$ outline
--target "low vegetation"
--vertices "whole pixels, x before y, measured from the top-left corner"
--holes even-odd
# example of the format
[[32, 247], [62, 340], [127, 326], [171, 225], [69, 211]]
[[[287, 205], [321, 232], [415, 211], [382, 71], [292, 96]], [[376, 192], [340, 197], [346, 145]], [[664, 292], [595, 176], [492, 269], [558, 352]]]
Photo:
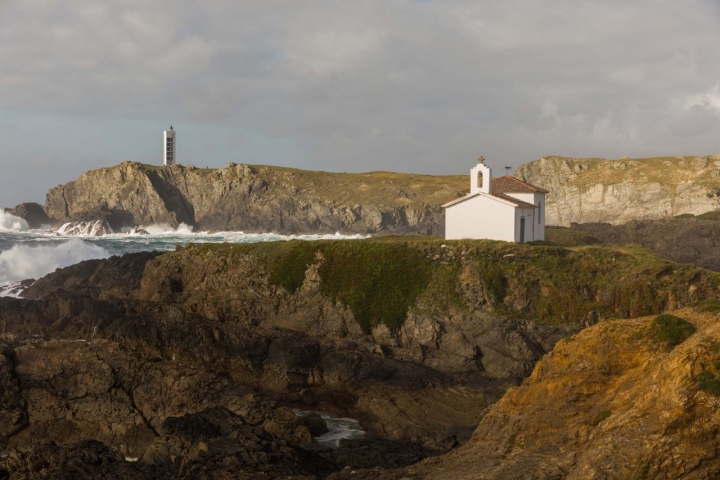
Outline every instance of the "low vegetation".
[[384, 244], [377, 242], [337, 242], [325, 246], [322, 253], [325, 258], [318, 271], [322, 281], [322, 290], [328, 293], [335, 299], [339, 299], [351, 309], [356, 320], [364, 331], [369, 332], [372, 327], [382, 323], [392, 330], [397, 330], [402, 326], [409, 308], [426, 288], [431, 275], [431, 262], [417, 251], [398, 244]]
[[698, 385], [699, 389], [703, 390], [709, 393], [714, 396], [720, 396], [720, 379], [713, 373], [709, 371], [703, 371], [697, 378]]
[[[628, 318], [661, 313], [668, 309], [705, 301], [715, 301], [720, 275], [694, 266], [676, 264], [661, 259], [641, 247], [616, 248], [585, 246], [568, 248], [544, 245], [522, 245], [493, 241], [445, 241], [424, 237], [384, 237], [375, 239], [349, 241], [285, 242], [243, 245], [197, 245], [188, 247], [189, 251], [208, 250], [256, 257], [272, 284], [293, 295], [304, 282], [308, 267], [316, 265], [322, 291], [349, 308], [365, 332], [382, 323], [392, 330], [399, 329], [411, 308], [430, 308], [444, 315], [469, 312], [478, 308], [504, 315], [529, 318], [546, 323], [591, 323], [603, 318]], [[683, 326], [670, 323], [659, 326], [659, 335], [669, 335], [667, 342], [673, 343], [674, 329], [684, 332]]]
[[693, 324], [679, 317], [669, 314], [661, 314], [656, 317], [653, 323], [655, 333], [654, 337], [656, 341], [665, 344], [667, 349], [671, 350], [695, 333], [697, 329]]
[[613, 160], [598, 158], [584, 158], [546, 157], [550, 159], [559, 159], [571, 169], [577, 173], [574, 177], [567, 180], [568, 184], [584, 188], [599, 184], [610, 185], [630, 181], [668, 185], [676, 185], [688, 182], [696, 183], [709, 188], [720, 188], [720, 180], [716, 177], [718, 156], [674, 156], [676, 157], [628, 158]]

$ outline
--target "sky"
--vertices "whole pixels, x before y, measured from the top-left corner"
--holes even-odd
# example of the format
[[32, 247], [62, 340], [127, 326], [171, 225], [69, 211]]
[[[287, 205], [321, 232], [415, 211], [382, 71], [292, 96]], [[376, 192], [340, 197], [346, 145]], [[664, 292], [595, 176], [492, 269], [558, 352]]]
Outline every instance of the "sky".
[[43, 203], [47, 189], [77, 178], [84, 171], [130, 160], [162, 164], [162, 132], [172, 124], [177, 132], [177, 159], [183, 165], [221, 167], [231, 162], [350, 172], [381, 170], [437, 174], [466, 174], [482, 154], [497, 173], [547, 155], [606, 158], [720, 154], [720, 0], [607, 0], [424, 0], [287, 1], [275, 0], [72, 0], [0, 0], [0, 207], [27, 201]]

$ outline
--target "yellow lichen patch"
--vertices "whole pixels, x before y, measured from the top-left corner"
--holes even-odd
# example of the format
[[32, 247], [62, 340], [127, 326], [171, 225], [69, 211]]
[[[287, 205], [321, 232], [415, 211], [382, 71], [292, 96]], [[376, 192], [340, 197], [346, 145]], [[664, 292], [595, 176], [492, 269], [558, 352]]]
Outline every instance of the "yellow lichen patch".
[[[469, 444], [438, 462], [448, 471], [456, 471], [455, 478], [517, 478], [525, 472], [561, 472], [561, 477], [570, 479], [605, 478], [713, 478], [720, 469], [720, 458], [716, 454], [720, 446], [716, 433], [720, 428], [720, 417], [716, 413], [720, 403], [720, 398], [703, 388], [698, 378], [706, 371], [716, 377], [720, 366], [720, 324], [716, 313], [702, 312], [699, 308], [685, 308], [672, 313], [698, 329], [670, 350], [656, 338], [657, 316], [602, 322], [581, 332], [568, 341], [559, 342], [553, 351], [538, 362], [533, 374], [519, 387], [509, 390], [483, 419]], [[441, 478], [432, 474], [425, 478]]]

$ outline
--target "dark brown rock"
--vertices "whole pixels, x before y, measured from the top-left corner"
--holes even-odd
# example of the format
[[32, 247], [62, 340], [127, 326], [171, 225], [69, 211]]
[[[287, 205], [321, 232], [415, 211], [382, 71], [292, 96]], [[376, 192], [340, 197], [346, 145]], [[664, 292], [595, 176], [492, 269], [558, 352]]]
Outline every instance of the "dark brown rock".
[[317, 412], [310, 412], [308, 415], [302, 416], [299, 420], [301, 424], [307, 427], [309, 431], [312, 436], [317, 437], [322, 435], [328, 432], [328, 428], [327, 423]]
[[22, 203], [11, 209], [6, 208], [5, 212], [24, 219], [28, 224], [31, 229], [36, 229], [40, 228], [44, 225], [50, 225], [52, 222], [41, 205], [32, 202], [28, 203]]
[[[64, 474], [74, 465], [91, 475], [127, 474], [205, 478], [272, 478], [292, 475], [350, 477], [343, 467], [364, 468], [355, 478], [394, 478], [395, 473], [378, 467], [398, 468], [463, 444], [473, 426], [483, 421], [489, 406], [532, 371], [534, 364], [564, 336], [579, 330], [579, 325], [542, 325], [532, 320], [494, 314], [473, 257], [480, 243], [446, 248], [436, 241], [413, 245], [462, 280], [451, 298], [430, 295], [432, 288], [447, 288], [447, 284], [429, 284], [426, 296], [419, 296], [400, 329], [376, 328], [371, 336], [363, 334], [349, 309], [324, 292], [317, 265], [307, 267], [303, 283], [292, 293], [269, 281], [270, 264], [252, 249], [235, 246], [190, 247], [166, 254], [137, 254], [78, 264], [44, 277], [28, 290], [28, 299], [0, 298], [0, 331], [5, 347], [0, 368], [0, 384], [4, 390], [0, 415], [15, 425], [4, 433], [10, 454], [0, 468], [33, 478]], [[365, 442], [344, 442], [335, 454], [317, 444], [289, 407], [301, 406], [304, 398], [317, 409], [357, 418], [369, 435]], [[637, 275], [662, 275], [664, 289], [671, 292], [676, 306], [716, 296], [717, 273], [650, 259], [648, 270]], [[555, 248], [512, 246], [517, 255], [501, 261], [522, 262], [523, 268], [559, 265], [555, 260], [571, 261], [573, 253]], [[520, 313], [537, 293], [534, 281], [520, 275], [509, 282], [503, 305]], [[613, 249], [602, 256], [615, 272], [622, 258]], [[137, 466], [127, 466], [124, 457], [140, 459]], [[417, 470], [408, 469], [406, 478], [415, 478]], [[508, 433], [512, 425], [496, 429]]]
[[676, 262], [685, 263], [692, 263], [711, 270], [720, 271], [720, 255], [717, 248], [720, 238], [720, 219], [716, 212], [696, 217], [689, 215], [668, 219], [636, 221], [632, 221], [622, 225], [612, 225], [604, 223], [571, 224], [571, 230], [588, 234], [605, 244], [620, 245], [626, 245], [631, 244], [640, 245], [653, 251], [660, 256]]

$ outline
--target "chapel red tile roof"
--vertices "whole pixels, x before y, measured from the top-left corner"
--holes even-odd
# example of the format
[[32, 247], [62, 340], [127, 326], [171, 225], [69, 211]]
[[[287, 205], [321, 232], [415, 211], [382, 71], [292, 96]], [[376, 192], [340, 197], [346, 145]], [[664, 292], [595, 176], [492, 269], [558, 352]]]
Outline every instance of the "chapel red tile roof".
[[540, 187], [535, 186], [510, 175], [506, 175], [501, 177], [493, 178], [491, 184], [492, 190], [492, 194], [515, 193], [548, 193], [548, 191]]
[[522, 201], [508, 195], [503, 194], [499, 193], [493, 193], [492, 196], [499, 198], [514, 204], [521, 207], [530, 208], [537, 208], [537, 205], [528, 202]]
[[[548, 193], [548, 191], [540, 187], [528, 183], [509, 175], [506, 175], [501, 177], [493, 178], [491, 183], [492, 195], [507, 201], [514, 203], [519, 206], [534, 207], [535, 205], [518, 200], [505, 194], [508, 193]], [[441, 206], [445, 207], [452, 205], [470, 197], [470, 188], [461, 191], [464, 195]]]
[[[537, 205], [520, 200], [508, 195], [504, 194], [493, 193], [491, 196], [504, 201], [512, 204], [516, 206], [528, 208], [537, 208]], [[442, 205], [440, 207], [446, 208], [453, 205], [477, 196], [482, 194], [476, 191], [476, 193], [463, 196]]]

